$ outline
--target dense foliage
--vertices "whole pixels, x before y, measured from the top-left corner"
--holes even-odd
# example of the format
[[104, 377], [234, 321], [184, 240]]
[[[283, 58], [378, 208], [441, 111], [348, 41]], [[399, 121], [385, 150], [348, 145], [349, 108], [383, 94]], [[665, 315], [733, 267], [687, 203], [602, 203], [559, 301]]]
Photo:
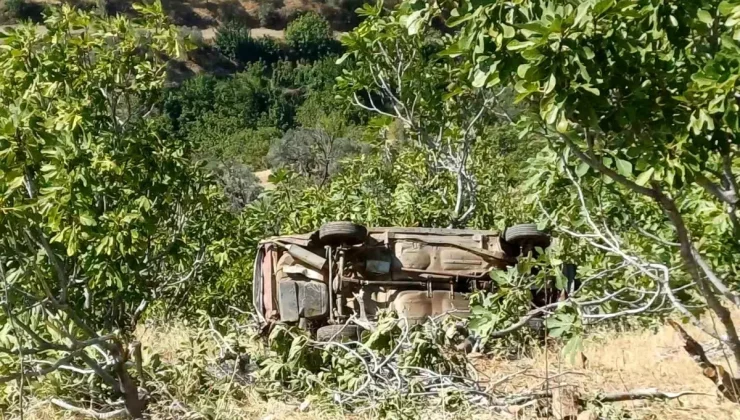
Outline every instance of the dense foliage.
[[[704, 0], [682, 5], [644, 0], [628, 2], [597, 0], [458, 2], [444, 3], [409, 0], [396, 7], [366, 6], [359, 11], [364, 21], [344, 39], [342, 57], [328, 23], [316, 14], [305, 13], [287, 27], [285, 44], [251, 37], [247, 28], [232, 22], [221, 27], [215, 41], [218, 51], [239, 64], [240, 71], [230, 76], [199, 75], [165, 90], [165, 57], [180, 56], [182, 45], [157, 4], [138, 9], [145, 19], [143, 29], [124, 18], [101, 19], [63, 7], [47, 20], [48, 33], [23, 26], [4, 39], [0, 55], [0, 95], [7, 106], [0, 111], [0, 278], [4, 287], [0, 317], [0, 381], [17, 384], [0, 390], [0, 408], [18, 396], [19, 367], [30, 386], [40, 374], [22, 364], [58, 361], [94, 369], [95, 402], [119, 395], [126, 380], [145, 378], [128, 373], [126, 356], [133, 330], [150, 305], [159, 314], [222, 316], [249, 308], [253, 255], [257, 242], [268, 235], [311, 232], [330, 220], [350, 220], [370, 226], [454, 226], [501, 230], [513, 224], [535, 221], [556, 233], [559, 241], [536, 258], [523, 257], [518, 267], [492, 274], [495, 293], [473, 293], [474, 311], [468, 326], [483, 347], [504, 346], [503, 332], [532, 311], [530, 288], [567, 286], [561, 268], [565, 262], [577, 262], [582, 289], [548, 308], [550, 336], [567, 340], [566, 352], [576, 354], [587, 324], [632, 315], [647, 321], [674, 311], [702, 327], [697, 313], [709, 307], [726, 330], [703, 326], [726, 343], [740, 364], [740, 345], [726, 306], [739, 304], [736, 260], [740, 257], [738, 122], [740, 90], [740, 5], [735, 1]], [[328, 353], [291, 329], [274, 329], [267, 357], [259, 360], [269, 393], [286, 387], [297, 394], [330, 397], [332, 387], [353, 393], [361, 385], [362, 365], [346, 352]], [[444, 338], [415, 328], [415, 347], [403, 349], [403, 359], [431, 355], [413, 365], [455, 370], [437, 351]], [[389, 323], [365, 345], [388, 355], [397, 323]], [[268, 189], [258, 185], [253, 171], [272, 170]], [[55, 370], [51, 378], [81, 382], [81, 376]], [[112, 362], [97, 361], [95, 352], [83, 350], [96, 343]], [[150, 358], [152, 371], [176, 375], [177, 367], [162, 368]], [[124, 397], [131, 414], [137, 398]]]
[[[28, 25], [14, 30], [2, 41], [0, 95], [7, 106], [0, 113], [0, 135], [2, 210], [0, 221], [0, 278], [3, 284], [0, 344], [0, 376], [3, 383], [0, 398], [4, 405], [18, 390], [9, 384], [18, 370], [18, 355], [33, 356], [31, 365], [61, 359], [66, 363], [87, 366], [113, 394], [125, 393], [127, 408], [132, 415], [143, 410], [125, 365], [128, 342], [148, 306], [172, 305], [191, 286], [216, 273], [214, 268], [229, 259], [229, 243], [224, 237], [235, 219], [225, 211], [220, 193], [213, 182], [193, 160], [190, 143], [161, 137], [151, 116], [161, 101], [166, 63], [159, 57], [179, 54], [182, 47], [175, 28], [167, 25], [159, 3], [138, 9], [145, 18], [141, 27], [124, 18], [104, 20], [64, 7], [47, 18], [45, 33]], [[20, 364], [30, 384], [40, 375]], [[97, 345], [107, 360], [85, 349], [91, 345]], [[52, 374], [58, 379], [70, 374], [57, 371]]]
[[268, 37], [253, 38], [248, 27], [238, 22], [230, 21], [220, 27], [215, 38], [215, 46], [220, 52], [229, 58], [242, 65], [253, 62], [259, 61], [263, 61], [267, 63], [272, 63], [280, 59], [284, 54], [282, 45], [272, 38]]
[[289, 48], [291, 48], [294, 56], [309, 60], [317, 59], [323, 56], [337, 52], [338, 43], [333, 36], [333, 31], [328, 22], [321, 16], [313, 12], [309, 12], [297, 18], [288, 25], [285, 31], [285, 41]]
[[[468, 77], [480, 88], [504, 84], [515, 87], [518, 100], [531, 105], [532, 112], [522, 121], [522, 131], [548, 138], [556, 162], [559, 158], [578, 191], [572, 188], [570, 206], [558, 200], [549, 210], [558, 214], [554, 224], [606, 231], [613, 227], [624, 242], [607, 240], [607, 249], [634, 252], [647, 260], [659, 259], [662, 265], [676, 271], [663, 283], [644, 274], [641, 287], [674, 288], [689, 281], [696, 285], [696, 292], [719, 318], [727, 333], [726, 342], [740, 365], [740, 343], [729, 312], [721, 300], [726, 299], [738, 306], [736, 260], [740, 251], [740, 224], [738, 223], [737, 156], [738, 111], [740, 110], [740, 4], [731, 1], [702, 1], [680, 6], [652, 1], [497, 2], [479, 8], [475, 3], [461, 2], [452, 14], [449, 24], [462, 26], [456, 44], [445, 53], [464, 57], [471, 64]], [[542, 168], [539, 178], [548, 180], [542, 184], [543, 192], [551, 192], [551, 168]], [[607, 230], [589, 222], [590, 213], [602, 220]], [[674, 303], [673, 306], [698, 324], [686, 308]], [[437, 13], [417, 2], [422, 13]]]

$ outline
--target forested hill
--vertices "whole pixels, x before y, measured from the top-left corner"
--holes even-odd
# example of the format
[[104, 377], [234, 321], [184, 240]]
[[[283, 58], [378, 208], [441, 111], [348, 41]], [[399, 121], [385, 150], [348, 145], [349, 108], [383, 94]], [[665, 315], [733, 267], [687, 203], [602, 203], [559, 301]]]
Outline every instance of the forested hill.
[[[172, 23], [179, 26], [203, 29], [214, 28], [227, 21], [238, 21], [252, 28], [262, 28], [274, 30], [283, 30], [289, 22], [299, 15], [308, 11], [313, 11], [325, 17], [333, 29], [340, 31], [352, 30], [360, 21], [354, 11], [364, 3], [359, 0], [249, 0], [245, 1], [231, 0], [168, 0], [162, 2], [164, 11]], [[32, 19], [40, 22], [44, 8], [60, 6], [62, 4], [70, 4], [80, 9], [115, 15], [119, 14], [134, 15], [133, 0], [78, 0], [70, 1], [48, 0], [3, 0], [0, 4], [0, 25], [14, 23], [22, 19]]]

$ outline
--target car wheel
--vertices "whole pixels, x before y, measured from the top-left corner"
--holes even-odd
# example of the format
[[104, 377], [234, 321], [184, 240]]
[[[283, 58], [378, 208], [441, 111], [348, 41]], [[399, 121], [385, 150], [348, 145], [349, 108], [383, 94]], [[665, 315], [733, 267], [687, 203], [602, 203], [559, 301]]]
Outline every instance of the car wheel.
[[318, 341], [356, 341], [360, 339], [361, 329], [355, 325], [346, 325], [343, 324], [339, 325], [330, 325], [318, 328], [316, 335]]
[[527, 322], [527, 326], [534, 331], [539, 332], [545, 332], [546, 330], [544, 319], [540, 317], [532, 317], [534, 318], [530, 318]]
[[534, 334], [537, 338], [544, 339], [547, 335], [547, 328], [544, 319], [540, 317], [533, 317], [527, 321], [527, 326]]
[[354, 245], [364, 242], [367, 235], [367, 229], [363, 226], [351, 222], [343, 221], [338, 221], [334, 222], [330, 222], [322, 225], [319, 231], [319, 238], [322, 244], [335, 245], [339, 244]]
[[530, 244], [544, 248], [549, 246], [551, 242], [551, 236], [547, 233], [539, 230], [535, 224], [520, 224], [507, 228], [504, 234], [504, 240], [509, 243], [519, 246]]

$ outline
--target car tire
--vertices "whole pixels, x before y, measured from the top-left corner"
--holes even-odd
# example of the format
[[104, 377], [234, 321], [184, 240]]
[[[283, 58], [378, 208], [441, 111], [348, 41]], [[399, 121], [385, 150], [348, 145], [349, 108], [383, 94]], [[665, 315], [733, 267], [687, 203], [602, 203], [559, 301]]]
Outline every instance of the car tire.
[[367, 235], [367, 229], [363, 226], [351, 222], [343, 221], [337, 221], [335, 222], [330, 222], [322, 225], [319, 231], [319, 238], [322, 244], [331, 245], [336, 245], [340, 244], [349, 245], [356, 245], [364, 242]]
[[546, 331], [546, 327], [545, 325], [544, 318], [538, 317], [532, 317], [534, 318], [530, 318], [527, 322], [527, 326], [531, 329], [536, 332], [541, 333]]
[[544, 248], [548, 247], [550, 244], [552, 239], [549, 234], [538, 229], [535, 224], [520, 224], [507, 228], [504, 234], [504, 239], [507, 243], [519, 246], [526, 244], [532, 244]]
[[527, 326], [534, 335], [536, 337], [539, 339], [545, 339], [547, 335], [547, 327], [544, 318], [540, 317], [533, 317], [527, 321]]
[[332, 341], [355, 341], [360, 340], [361, 330], [357, 325], [346, 325], [343, 324], [339, 325], [329, 325], [319, 328], [316, 333], [317, 340], [325, 342]]

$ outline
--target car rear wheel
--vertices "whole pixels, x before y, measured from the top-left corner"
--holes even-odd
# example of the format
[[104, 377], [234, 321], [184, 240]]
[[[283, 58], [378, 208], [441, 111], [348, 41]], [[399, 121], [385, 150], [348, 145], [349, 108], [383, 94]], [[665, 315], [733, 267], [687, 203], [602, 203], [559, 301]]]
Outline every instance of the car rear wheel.
[[545, 248], [549, 246], [551, 242], [551, 236], [547, 233], [539, 230], [535, 224], [520, 224], [507, 228], [504, 234], [504, 240], [510, 244], [518, 246], [523, 246], [529, 244]]
[[351, 222], [343, 221], [337, 221], [335, 222], [330, 222], [322, 225], [319, 231], [319, 238], [322, 244], [335, 245], [341, 244], [352, 245], [363, 243], [367, 235], [367, 229], [363, 226]]
[[528, 320], [526, 325], [531, 329], [536, 332], [541, 333], [546, 331], [545, 321], [544, 318], [540, 317], [533, 317]]
[[360, 339], [361, 329], [355, 325], [330, 325], [322, 327], [317, 330], [317, 340], [326, 342], [329, 341], [355, 341]]

